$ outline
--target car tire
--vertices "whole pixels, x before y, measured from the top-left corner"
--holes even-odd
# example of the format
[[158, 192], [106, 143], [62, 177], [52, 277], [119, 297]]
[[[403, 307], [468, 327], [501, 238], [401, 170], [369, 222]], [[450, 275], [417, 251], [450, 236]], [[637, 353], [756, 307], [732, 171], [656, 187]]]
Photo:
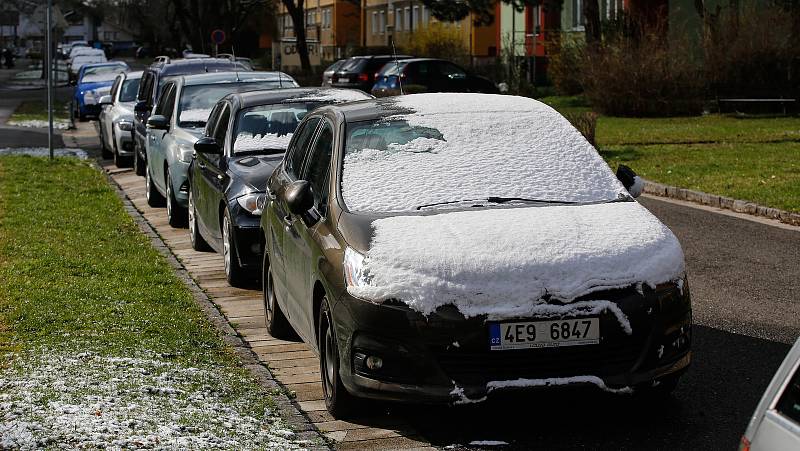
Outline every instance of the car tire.
[[151, 172], [148, 167], [146, 170], [146, 178], [145, 182], [146, 190], [146, 198], [147, 202], [150, 207], [163, 207], [165, 203], [164, 197], [159, 193], [152, 180]]
[[247, 269], [242, 267], [239, 262], [239, 258], [233, 235], [233, 223], [229, 212], [225, 208], [221, 224], [222, 233], [224, 266], [227, 280], [230, 285], [236, 287], [245, 287], [252, 279], [252, 275]]
[[262, 267], [262, 295], [264, 304], [266, 327], [269, 334], [274, 338], [286, 338], [291, 336], [292, 330], [291, 326], [279, 306], [274, 288], [273, 277], [268, 256], [265, 251]]
[[113, 154], [106, 144], [106, 139], [102, 130], [103, 128], [101, 123], [100, 125], [100, 133], [99, 133], [101, 144], [101, 154], [103, 159], [111, 159], [113, 156]]
[[145, 160], [140, 156], [138, 146], [134, 144], [134, 153], [133, 157], [134, 161], [133, 162], [134, 168], [136, 175], [143, 176], [145, 175], [146, 167]]
[[187, 210], [177, 203], [172, 186], [172, 179], [169, 170], [167, 170], [166, 187], [166, 204], [168, 220], [169, 225], [174, 228], [180, 228], [184, 227], [187, 221]]
[[119, 150], [116, 144], [116, 138], [115, 133], [112, 132], [113, 158], [115, 166], [119, 168], [125, 168], [131, 166], [131, 157], [124, 157], [119, 154]]
[[348, 392], [341, 381], [340, 372], [340, 363], [338, 343], [329, 304], [327, 297], [323, 297], [319, 313], [319, 329], [318, 333], [320, 362], [320, 371], [324, 398], [327, 410], [336, 418], [345, 417], [354, 411], [357, 399]]
[[189, 192], [188, 221], [190, 240], [193, 250], [202, 252], [206, 252], [212, 250], [200, 233], [197, 221], [197, 215], [191, 188]]

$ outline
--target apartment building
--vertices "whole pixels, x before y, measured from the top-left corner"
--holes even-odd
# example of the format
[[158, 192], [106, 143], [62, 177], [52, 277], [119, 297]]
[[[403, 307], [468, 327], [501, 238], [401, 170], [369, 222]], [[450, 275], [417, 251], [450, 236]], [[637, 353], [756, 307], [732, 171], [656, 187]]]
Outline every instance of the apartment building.
[[[358, 4], [345, 0], [306, 0], [305, 5], [305, 25], [310, 57], [312, 65], [318, 65], [344, 57], [348, 52], [348, 48], [359, 46], [361, 33], [360, 27], [361, 19], [361, 12]], [[279, 52], [275, 57], [276, 62], [284, 69], [299, 67], [299, 58], [296, 53], [295, 46], [295, 35], [293, 22], [283, 5], [279, 3], [278, 14], [278, 29], [280, 37], [277, 46], [273, 46], [273, 52]]]

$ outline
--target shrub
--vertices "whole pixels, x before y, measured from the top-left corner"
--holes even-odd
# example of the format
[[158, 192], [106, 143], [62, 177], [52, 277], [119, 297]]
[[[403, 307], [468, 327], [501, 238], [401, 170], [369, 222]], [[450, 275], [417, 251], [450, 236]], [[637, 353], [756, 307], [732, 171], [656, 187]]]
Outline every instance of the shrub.
[[556, 90], [560, 95], [571, 96], [581, 93], [583, 89], [581, 82], [582, 65], [584, 58], [584, 43], [580, 40], [574, 39], [570, 39], [565, 36], [555, 41], [551, 41], [547, 45], [550, 56], [548, 70], [548, 74]]
[[413, 37], [407, 39], [401, 46], [407, 52], [415, 56], [448, 59], [465, 64], [469, 62], [469, 51], [465, 46], [460, 32], [454, 27], [449, 27], [438, 22], [431, 23], [426, 27], [418, 29], [414, 32]]
[[565, 113], [564, 116], [576, 129], [578, 129], [587, 140], [590, 143], [594, 146], [595, 142], [597, 118], [597, 114], [593, 112], [580, 112], [576, 113]]

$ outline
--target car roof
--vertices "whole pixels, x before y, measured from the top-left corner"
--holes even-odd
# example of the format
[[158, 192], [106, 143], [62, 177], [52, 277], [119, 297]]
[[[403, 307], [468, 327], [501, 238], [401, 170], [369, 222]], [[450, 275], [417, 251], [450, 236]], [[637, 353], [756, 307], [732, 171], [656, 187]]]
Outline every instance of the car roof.
[[241, 108], [247, 108], [253, 106], [273, 104], [282, 102], [296, 97], [310, 98], [316, 95], [323, 95], [338, 92], [350, 92], [354, 90], [331, 88], [313, 87], [307, 88], [292, 88], [269, 90], [263, 90], [246, 92], [230, 94], [228, 97], [234, 97], [238, 99]]
[[184, 86], [188, 86], [230, 82], [238, 82], [277, 81], [282, 80], [288, 83], [295, 82], [290, 76], [284, 73], [276, 71], [228, 71], [224, 72], [220, 72], [193, 74], [183, 76], [183, 82]]
[[127, 63], [126, 63], [122, 61], [108, 61], [106, 62], [90, 63], [83, 66], [82, 69], [85, 69], [94, 67], [117, 66], [123, 66], [128, 67]]
[[137, 79], [141, 78], [144, 72], [145, 71], [134, 71], [132, 72], [126, 72], [124, 73], [126, 80], [129, 79]]
[[181, 59], [156, 62], [150, 65], [149, 71], [160, 72], [161, 76], [166, 76], [185, 75], [197, 73], [208, 72], [233, 71], [237, 70], [248, 71], [239, 63], [225, 59], [207, 58], [200, 58], [198, 59]]

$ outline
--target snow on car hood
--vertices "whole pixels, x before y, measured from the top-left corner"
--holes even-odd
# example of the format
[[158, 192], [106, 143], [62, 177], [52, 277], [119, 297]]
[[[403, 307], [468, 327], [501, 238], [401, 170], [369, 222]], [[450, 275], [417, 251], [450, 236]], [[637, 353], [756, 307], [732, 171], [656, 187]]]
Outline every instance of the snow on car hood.
[[595, 291], [645, 283], [651, 286], [680, 278], [684, 271], [684, 257], [679, 242], [669, 229], [637, 202], [617, 202], [591, 205], [485, 209], [420, 216], [394, 216], [373, 221], [373, 237], [363, 263], [364, 284], [348, 287], [349, 294], [375, 302], [396, 299], [426, 315], [447, 304], [453, 304], [467, 317], [486, 314], [491, 319], [532, 316], [546, 294], [565, 303]]

